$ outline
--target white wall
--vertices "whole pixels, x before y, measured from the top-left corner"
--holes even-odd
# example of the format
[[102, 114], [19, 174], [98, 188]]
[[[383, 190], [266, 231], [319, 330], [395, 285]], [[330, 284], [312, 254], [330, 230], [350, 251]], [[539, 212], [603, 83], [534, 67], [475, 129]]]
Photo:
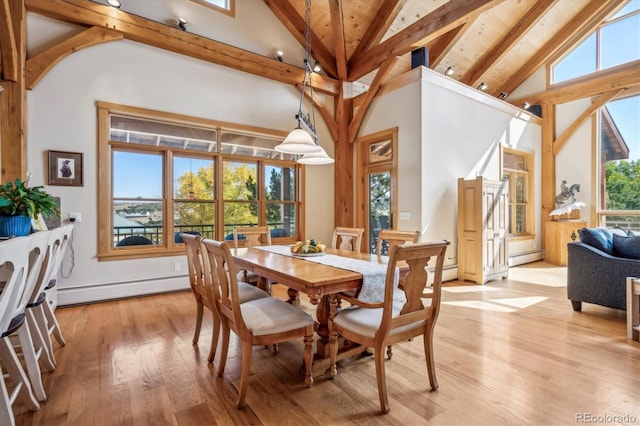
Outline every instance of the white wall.
[[[62, 198], [62, 217], [67, 218], [69, 212], [81, 212], [83, 220], [75, 227], [73, 240], [74, 266], [70, 278], [60, 280], [59, 303], [63, 304], [189, 287], [186, 272], [186, 256], [98, 262], [97, 255], [97, 124], [96, 101], [103, 101], [286, 131], [296, 126], [294, 117], [299, 104], [299, 94], [294, 87], [129, 41], [124, 40], [84, 49], [69, 56], [55, 66], [28, 95], [28, 146], [29, 170], [32, 176], [31, 184], [46, 184], [46, 150], [82, 152], [84, 156], [84, 185], [80, 187], [46, 186], [47, 191]], [[307, 200], [306, 234], [324, 240], [329, 240], [333, 226], [333, 166], [308, 166], [307, 171]], [[44, 32], [55, 33], [57, 22], [28, 14], [28, 34]], [[326, 126], [320, 118], [318, 122], [320, 141], [330, 156], [335, 150]], [[64, 273], [68, 272], [72, 260], [66, 259]], [[174, 262], [181, 263], [181, 271], [174, 272]], [[319, 215], [318, 211], [327, 211], [327, 215]]]
[[540, 126], [531, 122], [531, 116], [505, 102], [494, 98], [426, 68], [422, 68], [421, 79], [378, 98], [373, 102], [359, 135], [366, 135], [395, 126], [399, 126], [398, 211], [410, 213], [411, 220], [399, 221], [397, 229], [418, 229], [423, 232], [422, 241], [446, 239], [452, 242], [446, 265], [456, 264], [457, 182], [458, 177], [474, 178], [479, 174], [491, 179], [500, 179], [499, 144], [534, 153], [536, 164], [533, 178], [536, 183], [534, 200], [536, 216], [535, 238], [510, 244], [510, 256], [541, 249], [540, 201], [540, 151], [541, 131]]
[[[593, 185], [597, 183], [594, 181], [595, 163], [592, 159], [592, 122], [595, 118], [595, 113], [592, 118], [584, 121], [569, 139], [562, 149], [556, 156], [556, 179], [555, 194], [559, 194], [561, 181], [566, 180], [568, 186], [575, 184], [580, 184], [580, 191], [576, 196], [576, 201], [585, 203], [585, 207], [580, 210], [580, 218], [589, 222], [591, 209], [595, 207], [595, 195], [597, 188]], [[591, 104], [590, 99], [582, 99], [556, 106], [556, 137], [560, 136]]]

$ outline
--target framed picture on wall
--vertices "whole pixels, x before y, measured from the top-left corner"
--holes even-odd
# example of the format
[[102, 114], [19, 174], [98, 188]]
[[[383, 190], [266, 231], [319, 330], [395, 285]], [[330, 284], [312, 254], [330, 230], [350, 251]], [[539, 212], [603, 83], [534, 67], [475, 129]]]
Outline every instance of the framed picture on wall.
[[48, 150], [48, 185], [71, 186], [83, 186], [83, 154], [79, 153]]

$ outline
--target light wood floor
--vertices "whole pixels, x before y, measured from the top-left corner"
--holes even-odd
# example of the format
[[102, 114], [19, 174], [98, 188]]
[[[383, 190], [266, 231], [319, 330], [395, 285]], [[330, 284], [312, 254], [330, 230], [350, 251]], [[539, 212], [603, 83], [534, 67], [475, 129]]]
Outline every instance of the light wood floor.
[[585, 304], [582, 313], [573, 312], [563, 285], [567, 269], [539, 263], [511, 269], [509, 280], [495, 281], [482, 286], [457, 282], [447, 283], [435, 336], [435, 353], [439, 390], [430, 392], [420, 338], [394, 347], [394, 356], [386, 365], [391, 413], [380, 416], [374, 365], [368, 357], [341, 367], [334, 381], [320, 377], [309, 390], [298, 375], [302, 349], [302, 342], [281, 344], [277, 357], [262, 347], [255, 347], [252, 377], [244, 410], [234, 408], [239, 378], [239, 349], [232, 345], [224, 378], [218, 378], [206, 360], [211, 326], [210, 318], [204, 324], [199, 347], [191, 345], [196, 306], [189, 291], [56, 310], [68, 345], [56, 348], [57, 370], [42, 374], [49, 399], [37, 412], [26, 412], [20, 404], [14, 406], [18, 424], [72, 425], [231, 424], [299, 425], [378, 424], [409, 425], [429, 424], [474, 425], [524, 424], [567, 425], [585, 422], [586, 416], [627, 416], [613, 419], [613, 423], [640, 423], [640, 343], [626, 340], [625, 312]]

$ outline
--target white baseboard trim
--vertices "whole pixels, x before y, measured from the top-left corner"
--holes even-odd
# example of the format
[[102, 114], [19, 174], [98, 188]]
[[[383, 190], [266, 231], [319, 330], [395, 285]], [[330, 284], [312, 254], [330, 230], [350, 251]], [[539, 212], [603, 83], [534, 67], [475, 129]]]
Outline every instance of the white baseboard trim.
[[534, 251], [520, 254], [513, 256], [509, 258], [509, 266], [516, 266], [533, 262], [537, 261], [544, 260], [544, 250], [537, 250], [539, 251]]
[[190, 287], [188, 275], [183, 276], [145, 280], [112, 283], [108, 283], [94, 286], [89, 286], [69, 288], [59, 288], [57, 296], [58, 306], [81, 304], [154, 294], [189, 289]]

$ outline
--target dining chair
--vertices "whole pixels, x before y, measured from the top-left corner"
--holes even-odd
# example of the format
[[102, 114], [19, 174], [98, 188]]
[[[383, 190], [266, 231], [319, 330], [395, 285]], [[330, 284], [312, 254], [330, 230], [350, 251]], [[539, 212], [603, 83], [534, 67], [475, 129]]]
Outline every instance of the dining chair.
[[27, 409], [35, 411], [39, 409], [39, 404], [32, 390], [31, 384], [17, 355], [9, 336], [17, 331], [21, 345], [27, 348], [33, 345], [28, 327], [24, 327], [24, 307], [21, 307], [22, 296], [26, 289], [26, 283], [28, 272], [28, 262], [31, 243], [30, 239], [26, 237], [20, 237], [3, 242], [0, 252], [0, 268], [3, 272], [4, 285], [0, 297], [0, 358], [2, 370], [6, 370], [11, 382], [15, 386], [9, 394], [3, 373], [0, 382], [0, 392], [2, 399], [0, 403], [0, 424], [15, 424], [12, 407], [19, 396]]
[[305, 384], [310, 387], [313, 382], [311, 371], [314, 324], [313, 318], [298, 308], [282, 300], [272, 297], [263, 298], [240, 303], [238, 284], [235, 264], [228, 243], [206, 239], [202, 241], [206, 251], [204, 266], [205, 281], [213, 288], [216, 308], [220, 316], [222, 327], [222, 337], [221, 356], [217, 374], [221, 377], [224, 373], [228, 351], [230, 334], [231, 329], [241, 341], [241, 374], [238, 398], [236, 405], [238, 409], [244, 406], [247, 386], [251, 370], [253, 345], [270, 345], [302, 337], [304, 338]]
[[342, 249], [356, 252], [360, 252], [362, 239], [364, 232], [364, 228], [336, 227], [333, 233], [331, 247], [335, 249]]
[[[390, 410], [387, 396], [384, 357], [384, 347], [422, 335], [426, 361], [430, 384], [433, 391], [438, 388], [436, 377], [433, 350], [433, 332], [440, 308], [442, 273], [448, 241], [393, 246], [390, 253], [385, 282], [385, 290], [384, 301], [377, 303], [365, 303], [348, 295], [340, 294], [332, 296], [330, 304], [329, 328], [330, 378], [336, 376], [337, 336], [341, 335], [348, 341], [374, 348], [376, 373], [380, 405], [384, 414]], [[408, 272], [405, 276], [403, 291], [406, 301], [394, 300], [395, 278], [395, 269], [399, 262], [408, 265]], [[434, 282], [427, 300], [423, 301], [427, 277], [426, 266], [432, 257], [435, 257]], [[338, 310], [341, 299], [350, 302], [353, 306], [348, 309]]]
[[[269, 226], [253, 226], [251, 227], [233, 227], [233, 234], [234, 246], [236, 249], [242, 246], [248, 248], [263, 245], [272, 245], [271, 234]], [[238, 280], [253, 284], [254, 285], [258, 285], [259, 281], [259, 277], [257, 274], [244, 270], [239, 270]], [[267, 287], [263, 289], [269, 292], [268, 283], [265, 283]]]
[[[196, 312], [196, 323], [194, 335], [192, 342], [195, 346], [198, 343], [205, 307], [211, 312], [213, 321], [211, 346], [208, 357], [210, 363], [214, 361], [219, 336], [220, 324], [220, 320], [213, 301], [213, 291], [204, 279], [202, 240], [201, 236], [188, 233], [181, 233], [181, 238], [185, 244], [186, 251], [190, 285], [194, 296], [196, 300], [197, 311]], [[256, 287], [246, 283], [239, 283], [239, 298], [241, 303], [252, 300], [269, 296], [266, 292]]]
[[59, 233], [58, 229], [48, 231], [40, 231], [30, 235], [31, 245], [28, 279], [28, 290], [31, 294], [25, 294], [28, 299], [25, 312], [27, 324], [31, 333], [38, 360], [42, 361], [46, 370], [51, 371], [55, 369], [56, 363], [44, 307], [47, 303], [45, 290], [53, 265], [53, 250]]
[[[69, 224], [51, 230], [56, 234], [52, 235], [53, 240], [51, 256], [51, 268], [48, 274], [48, 283], [45, 288], [45, 293], [52, 290], [57, 284], [57, 278], [60, 272], [62, 262], [71, 243], [74, 224]], [[41, 304], [47, 321], [47, 333], [49, 336], [53, 335], [58, 343], [62, 346], [66, 345], [61, 329], [54, 311], [51, 305], [47, 302]]]
[[383, 229], [379, 231], [376, 246], [376, 254], [381, 255], [388, 254], [395, 245], [410, 243], [417, 243], [421, 233], [418, 231], [403, 231], [397, 230]]

